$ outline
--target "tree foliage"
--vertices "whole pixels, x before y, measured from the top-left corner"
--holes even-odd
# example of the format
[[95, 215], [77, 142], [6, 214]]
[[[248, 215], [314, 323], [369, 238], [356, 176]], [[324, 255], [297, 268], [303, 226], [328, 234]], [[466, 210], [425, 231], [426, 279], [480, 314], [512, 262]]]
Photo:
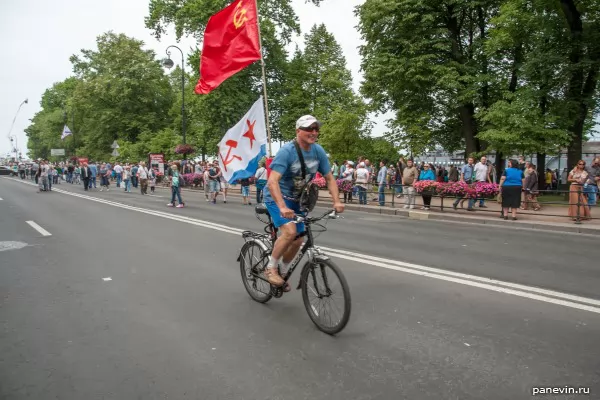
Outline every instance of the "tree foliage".
[[[80, 55], [71, 56], [75, 76], [55, 85], [44, 94], [41, 104], [42, 110], [35, 116], [27, 131], [32, 157], [48, 157], [51, 148], [67, 148], [70, 153], [97, 159], [109, 159], [112, 150], [110, 146], [117, 139], [127, 155], [136, 160], [145, 158], [154, 138], [153, 134], [169, 127], [171, 121], [168, 112], [173, 102], [174, 92], [153, 51], [144, 50], [142, 42], [123, 35], [110, 32], [97, 37], [97, 50], [83, 50]], [[61, 142], [60, 136], [64, 122], [75, 133]]]
[[563, 145], [569, 145], [569, 164], [581, 156], [581, 142], [597, 109], [600, 54], [599, 4], [595, 2], [576, 2], [572, 0], [477, 0], [400, 0], [396, 1], [366, 0], [357, 10], [359, 29], [365, 42], [361, 49], [365, 80], [361, 91], [370, 99], [373, 110], [394, 112], [395, 116], [390, 125], [393, 137], [411, 149], [421, 150], [430, 145], [440, 145], [450, 150], [465, 148], [467, 154], [496, 150], [500, 152], [553, 152]]

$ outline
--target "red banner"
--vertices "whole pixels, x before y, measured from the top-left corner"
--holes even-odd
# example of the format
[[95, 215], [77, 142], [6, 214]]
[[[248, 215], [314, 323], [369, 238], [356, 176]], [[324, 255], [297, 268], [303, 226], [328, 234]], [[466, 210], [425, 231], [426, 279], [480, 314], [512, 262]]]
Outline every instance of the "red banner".
[[83, 163], [88, 163], [88, 159], [87, 157], [83, 158], [84, 157], [79, 157], [78, 160], [79, 165], [83, 165]]
[[216, 88], [225, 80], [254, 62], [261, 59], [260, 45], [257, 18], [257, 12], [255, 0], [236, 0], [232, 4], [210, 17], [205, 30], [200, 65], [200, 78], [195, 89], [195, 94], [207, 94]]

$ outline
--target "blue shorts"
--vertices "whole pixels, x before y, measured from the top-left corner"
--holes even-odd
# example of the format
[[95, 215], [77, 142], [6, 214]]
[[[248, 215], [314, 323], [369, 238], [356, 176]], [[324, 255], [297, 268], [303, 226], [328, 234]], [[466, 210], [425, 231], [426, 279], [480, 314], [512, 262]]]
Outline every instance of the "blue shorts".
[[220, 188], [219, 181], [215, 180], [209, 180], [209, 191], [210, 193], [219, 192], [220, 190]]
[[[281, 216], [280, 209], [274, 201], [269, 201], [264, 203], [265, 204], [275, 227], [278, 228], [286, 224], [295, 221], [292, 219], [288, 219]], [[299, 203], [286, 199], [284, 199], [286, 206], [292, 210], [297, 214], [305, 215], [302, 213], [300, 213]], [[305, 228], [304, 223], [297, 223], [296, 226], [298, 234], [304, 232]]]
[[245, 197], [249, 197], [249, 188], [250, 190], [249, 186], [242, 186], [241, 188], [242, 196]]

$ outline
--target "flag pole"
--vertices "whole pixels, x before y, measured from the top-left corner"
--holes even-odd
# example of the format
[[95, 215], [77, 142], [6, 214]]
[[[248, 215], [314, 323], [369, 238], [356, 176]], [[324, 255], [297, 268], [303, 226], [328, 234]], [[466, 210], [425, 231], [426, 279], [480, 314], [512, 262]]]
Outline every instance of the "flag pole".
[[266, 76], [262, 42], [260, 23], [259, 19], [258, 4], [258, 0], [255, 0], [255, 4], [257, 16], [257, 23], [259, 40], [260, 48], [261, 61], [262, 75], [263, 93], [264, 97], [264, 103], [266, 122], [267, 135], [268, 143], [268, 156], [271, 157], [272, 156], [271, 141], [271, 132], [269, 120], [269, 113], [268, 104], [267, 89]]

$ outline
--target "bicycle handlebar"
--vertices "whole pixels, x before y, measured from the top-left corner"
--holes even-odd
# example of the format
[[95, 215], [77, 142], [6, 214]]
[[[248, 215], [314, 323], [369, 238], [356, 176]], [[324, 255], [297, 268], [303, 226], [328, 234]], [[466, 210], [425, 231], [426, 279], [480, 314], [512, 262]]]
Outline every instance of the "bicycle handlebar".
[[302, 215], [297, 214], [296, 213], [294, 222], [297, 223], [303, 223], [301, 222], [312, 223], [317, 222], [327, 217], [329, 219], [337, 219], [342, 217], [333, 209], [329, 210], [325, 213], [319, 217], [314, 218], [302, 216]]

